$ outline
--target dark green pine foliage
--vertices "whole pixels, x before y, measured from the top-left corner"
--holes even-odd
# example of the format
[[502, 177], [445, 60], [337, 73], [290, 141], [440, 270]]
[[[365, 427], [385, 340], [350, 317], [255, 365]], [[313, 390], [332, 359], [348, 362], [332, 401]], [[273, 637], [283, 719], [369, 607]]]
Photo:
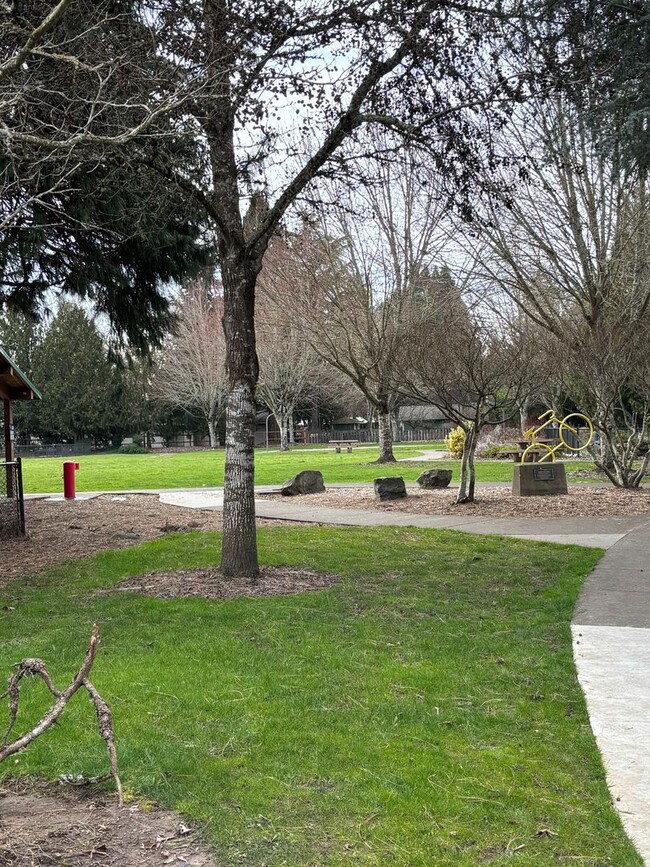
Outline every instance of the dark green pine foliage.
[[[144, 134], [118, 147], [102, 143], [104, 138], [125, 134], [143, 120], [145, 106], [161, 100], [157, 65], [166, 66], [163, 58], [151, 58], [151, 36], [132, 0], [101, 0], [71, 4], [47, 38], [52, 50], [33, 53], [17, 72], [0, 84], [0, 104], [17, 106], [2, 121], [18, 137], [0, 136], [0, 309], [43, 313], [50, 289], [88, 300], [107, 317], [114, 337], [125, 337], [130, 347], [145, 352], [160, 341], [171, 321], [167, 284], [190, 277], [207, 263], [203, 234], [207, 217], [188, 193], [163, 181], [151, 164], [173, 162], [190, 181], [203, 175], [204, 168], [197, 156], [197, 143], [189, 136], [176, 135], [177, 118], [170, 114], [159, 118]], [[0, 56], [10, 57], [24, 44], [32, 29], [52, 8], [47, 0], [23, 0], [10, 12], [0, 13]], [[49, 136], [62, 142], [83, 132], [101, 137], [98, 141], [68, 149], [49, 149], [26, 143], [21, 135]], [[57, 58], [65, 54], [78, 59], [76, 64]]]
[[34, 353], [33, 374], [44, 397], [38, 408], [37, 433], [45, 440], [51, 441], [105, 438], [115, 421], [113, 400], [115, 387], [114, 368], [108, 359], [106, 345], [95, 324], [80, 307], [70, 303], [62, 303], [41, 344]]
[[[92, 173], [81, 170], [73, 177], [67, 190], [48, 195], [31, 207], [28, 216], [0, 234], [0, 306], [26, 313], [40, 310], [48, 290], [54, 288], [91, 301], [98, 312], [106, 314], [115, 335], [126, 335], [130, 346], [143, 353], [159, 342], [171, 323], [167, 284], [195, 273], [206, 264], [207, 256], [201, 241], [202, 227], [200, 218], [177, 191], [169, 191], [158, 176], [135, 164], [144, 153], [130, 149], [131, 160], [123, 162], [114, 157]], [[46, 190], [49, 179], [40, 175], [37, 183]]]
[[558, 88], [570, 94], [594, 133], [610, 154], [620, 159], [624, 166], [646, 176], [650, 167], [650, 2], [646, 0], [581, 0], [571, 3], [561, 0], [546, 0], [549, 27], [545, 47], [549, 57], [548, 70], [554, 70]]

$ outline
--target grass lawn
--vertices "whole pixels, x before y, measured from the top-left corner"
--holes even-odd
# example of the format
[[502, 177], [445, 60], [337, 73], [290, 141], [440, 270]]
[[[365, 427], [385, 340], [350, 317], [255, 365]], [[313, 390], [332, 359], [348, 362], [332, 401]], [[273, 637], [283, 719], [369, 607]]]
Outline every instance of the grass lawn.
[[[102, 454], [78, 457], [81, 467], [76, 475], [78, 491], [199, 487], [223, 486], [224, 450], [205, 451], [136, 455]], [[414, 481], [425, 467], [450, 468], [455, 470], [454, 479], [458, 482], [460, 461], [413, 462], [396, 465], [378, 465], [370, 463], [378, 457], [377, 446], [356, 449], [351, 453], [336, 454], [334, 450], [296, 449], [287, 453], [271, 450], [257, 449], [256, 456], [256, 484], [281, 484], [301, 469], [317, 469], [322, 472], [325, 482], [369, 482], [381, 475], [402, 475], [406, 481]], [[24, 460], [24, 480], [26, 493], [62, 491], [62, 458], [33, 458]], [[477, 461], [477, 480], [485, 482], [513, 480], [513, 461]], [[423, 449], [417, 445], [396, 446], [396, 455], [399, 459], [419, 455]], [[590, 462], [567, 462], [567, 471], [577, 468], [591, 468]]]
[[[63, 684], [81, 660], [93, 620], [100, 622], [103, 640], [92, 679], [113, 707], [123, 781], [138, 796], [178, 809], [202, 824], [222, 867], [296, 867], [485, 865], [641, 865], [612, 808], [572, 662], [569, 619], [581, 583], [600, 555], [598, 551], [421, 530], [299, 527], [260, 530], [261, 560], [338, 572], [344, 579], [331, 590], [297, 596], [213, 601], [196, 599], [162, 600], [106, 591], [127, 576], [158, 568], [191, 567], [213, 563], [220, 542], [217, 534], [174, 535], [142, 546], [71, 563], [0, 592], [0, 672], [23, 656], [44, 656], [58, 682]], [[97, 736], [90, 703], [77, 697], [53, 732], [49, 732], [5, 770], [55, 777], [62, 773], [98, 773], [106, 767], [104, 746]], [[47, 697], [39, 684], [25, 692], [23, 727], [42, 709]]]

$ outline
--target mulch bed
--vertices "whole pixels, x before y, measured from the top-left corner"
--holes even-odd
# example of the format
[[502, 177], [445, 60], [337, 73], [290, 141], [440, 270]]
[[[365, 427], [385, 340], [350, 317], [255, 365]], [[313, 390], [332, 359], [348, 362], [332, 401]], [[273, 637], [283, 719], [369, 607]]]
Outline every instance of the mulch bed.
[[455, 491], [451, 489], [426, 490], [415, 488], [409, 488], [405, 499], [380, 503], [371, 488], [344, 488], [332, 489], [323, 494], [310, 494], [307, 499], [310, 507], [324, 506], [334, 508], [372, 510], [386, 512], [402, 512], [415, 514], [484, 517], [546, 518], [650, 515], [650, 489], [628, 490], [582, 484], [569, 485], [569, 494], [553, 496], [514, 497], [508, 488], [481, 484], [477, 487], [475, 503], [459, 505], [455, 504]]
[[266, 566], [262, 568], [258, 581], [252, 584], [248, 578], [232, 578], [224, 579], [218, 568], [201, 568], [190, 570], [158, 571], [139, 576], [129, 578], [113, 589], [101, 592], [112, 593], [116, 590], [136, 592], [160, 598], [191, 597], [200, 597], [210, 599], [226, 599], [238, 597], [252, 597], [276, 595], [290, 595], [326, 589], [332, 586], [339, 580], [338, 576], [327, 573], [319, 573], [295, 568]]
[[[28, 537], [1, 540], [0, 585], [13, 578], [36, 573], [45, 567], [67, 560], [91, 556], [103, 550], [127, 547], [174, 532], [221, 529], [222, 517], [219, 511], [190, 509], [161, 503], [157, 494], [112, 495], [108, 494], [90, 499], [78, 499], [70, 502], [29, 499], [25, 502]], [[274, 525], [280, 522], [260, 521], [260, 525]]]
[[5, 867], [47, 867], [54, 864], [63, 867], [87, 867], [93, 863], [113, 867], [156, 867], [173, 864], [179, 867], [216, 867], [216, 863], [206, 846], [201, 841], [198, 829], [189, 827], [177, 814], [157, 809], [143, 811], [135, 804], [118, 807], [115, 798], [85, 789], [74, 789], [22, 779], [5, 780], [0, 786], [0, 866]]

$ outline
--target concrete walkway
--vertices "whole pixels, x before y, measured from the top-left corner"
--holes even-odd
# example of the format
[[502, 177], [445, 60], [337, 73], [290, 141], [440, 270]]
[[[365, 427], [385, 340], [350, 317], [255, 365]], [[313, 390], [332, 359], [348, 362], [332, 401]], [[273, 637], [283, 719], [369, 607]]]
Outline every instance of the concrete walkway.
[[[626, 830], [646, 863], [650, 866], [650, 516], [535, 520], [510, 518], [502, 519], [415, 515], [309, 506], [308, 498], [271, 499], [263, 495], [278, 492], [277, 486], [256, 487], [256, 509], [258, 517], [290, 521], [351, 526], [405, 526], [455, 530], [479, 534], [496, 534], [516, 538], [606, 548], [606, 553], [585, 583], [574, 612], [572, 630], [578, 678], [585, 694], [591, 723], [606, 768], [609, 787]], [[224, 489], [197, 489], [107, 492], [115, 496], [132, 493], [158, 493], [162, 502], [189, 508], [222, 510]], [[83, 493], [84, 498], [99, 496], [100, 492]], [[36, 495], [60, 500], [61, 495]], [[352, 487], [348, 484], [327, 487]]]
[[609, 549], [586, 581], [574, 612], [572, 628], [575, 659], [580, 682], [586, 697], [591, 724], [605, 764], [609, 786], [627, 832], [647, 864], [650, 864], [650, 516]]

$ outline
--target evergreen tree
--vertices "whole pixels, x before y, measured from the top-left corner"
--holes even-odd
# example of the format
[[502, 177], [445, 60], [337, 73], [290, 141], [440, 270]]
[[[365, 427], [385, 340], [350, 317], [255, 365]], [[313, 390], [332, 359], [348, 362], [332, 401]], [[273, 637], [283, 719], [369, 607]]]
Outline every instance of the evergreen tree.
[[[30, 380], [34, 381], [32, 366], [34, 355], [43, 339], [44, 331], [43, 326], [32, 318], [19, 313], [0, 314], [0, 345]], [[29, 401], [18, 401], [13, 404], [13, 416], [17, 439], [19, 443], [29, 442], [29, 437], [37, 425], [38, 403]]]
[[560, 92], [569, 97], [581, 112], [583, 120], [600, 142], [602, 148], [630, 169], [635, 169], [643, 176], [647, 175], [650, 164], [650, 5], [646, 0], [582, 0], [572, 3], [561, 0], [544, 0], [547, 17], [542, 16], [543, 37], [539, 42], [547, 56], [548, 75], [538, 80], [545, 89], [550, 78]]
[[52, 441], [84, 438], [102, 439], [109, 435], [116, 419], [113, 401], [115, 394], [115, 372], [107, 356], [107, 348], [94, 322], [90, 320], [83, 309], [70, 303], [64, 303], [60, 307], [41, 344], [34, 353], [33, 374], [44, 397], [38, 409], [38, 433], [44, 438]]

